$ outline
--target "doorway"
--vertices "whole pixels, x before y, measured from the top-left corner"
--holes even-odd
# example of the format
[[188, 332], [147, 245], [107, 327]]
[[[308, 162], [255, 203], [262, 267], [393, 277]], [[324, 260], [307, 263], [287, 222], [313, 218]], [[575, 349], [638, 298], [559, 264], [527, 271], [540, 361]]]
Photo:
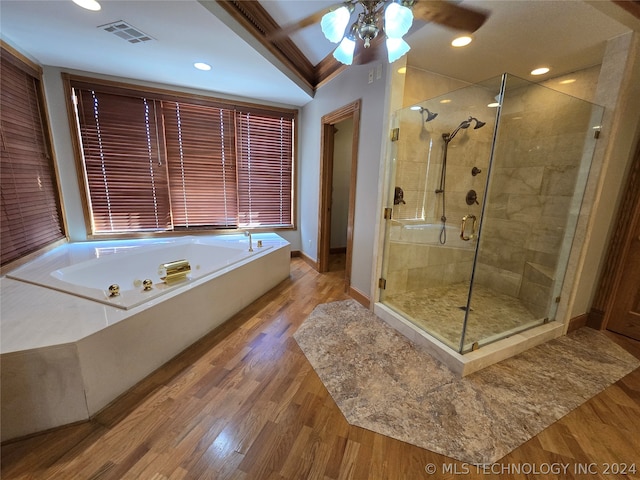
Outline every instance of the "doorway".
[[320, 207], [318, 231], [318, 271], [322, 273], [329, 271], [332, 248], [335, 253], [344, 250], [345, 291], [349, 291], [350, 285], [352, 253], [358, 149], [361, 100], [358, 100], [322, 117], [320, 188]]

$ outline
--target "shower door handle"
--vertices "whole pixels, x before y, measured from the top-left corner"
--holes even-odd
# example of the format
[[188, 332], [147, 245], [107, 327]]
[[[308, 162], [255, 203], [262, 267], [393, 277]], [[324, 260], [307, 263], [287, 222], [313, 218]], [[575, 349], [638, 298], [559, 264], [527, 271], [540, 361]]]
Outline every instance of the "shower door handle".
[[[475, 215], [471, 214], [466, 215], [462, 218], [460, 238], [465, 241], [468, 241], [476, 237], [477, 219]], [[472, 224], [472, 228], [471, 235], [466, 236], [465, 232], [466, 228], [466, 223], [469, 219], [473, 220]]]

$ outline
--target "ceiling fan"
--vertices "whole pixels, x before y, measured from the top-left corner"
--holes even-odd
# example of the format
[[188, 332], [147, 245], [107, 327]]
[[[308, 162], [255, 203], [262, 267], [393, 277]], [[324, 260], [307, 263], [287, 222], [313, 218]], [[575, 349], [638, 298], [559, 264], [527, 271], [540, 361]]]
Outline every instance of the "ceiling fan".
[[403, 37], [414, 26], [414, 19], [418, 20], [417, 24], [424, 22], [433, 22], [454, 29], [472, 33], [482, 26], [489, 14], [485, 11], [466, 7], [443, 0], [347, 0], [314, 13], [298, 21], [280, 28], [271, 34], [270, 38], [280, 38], [313, 24], [320, 22], [323, 33], [328, 40], [339, 44], [332, 54], [339, 61], [345, 64], [366, 64], [381, 57], [382, 43], [386, 44], [387, 58], [390, 63], [401, 57], [411, 49]]

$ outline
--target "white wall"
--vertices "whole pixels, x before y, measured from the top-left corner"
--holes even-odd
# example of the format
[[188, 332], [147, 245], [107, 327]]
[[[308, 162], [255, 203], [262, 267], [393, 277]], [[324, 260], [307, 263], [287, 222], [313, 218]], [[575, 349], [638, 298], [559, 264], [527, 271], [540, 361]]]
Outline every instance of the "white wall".
[[318, 219], [321, 127], [321, 117], [358, 99], [362, 99], [359, 137], [355, 203], [351, 287], [370, 298], [372, 265], [375, 261], [374, 240], [376, 229], [379, 169], [383, 156], [387, 135], [388, 115], [385, 109], [386, 90], [388, 65], [382, 63], [382, 75], [372, 83], [368, 83], [369, 70], [378, 65], [351, 66], [317, 91], [314, 99], [303, 107], [301, 115], [299, 150], [299, 202], [301, 243], [303, 253], [314, 260], [318, 259]]

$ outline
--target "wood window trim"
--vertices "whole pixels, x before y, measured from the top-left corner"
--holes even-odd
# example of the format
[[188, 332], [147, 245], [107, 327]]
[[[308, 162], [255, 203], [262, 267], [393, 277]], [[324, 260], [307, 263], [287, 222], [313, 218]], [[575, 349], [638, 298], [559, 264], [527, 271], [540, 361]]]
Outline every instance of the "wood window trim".
[[50, 203], [57, 213], [57, 226], [55, 231], [59, 231], [50, 242], [37, 242], [33, 245], [36, 250], [30, 250], [21, 256], [6, 262], [0, 269], [0, 274], [4, 274], [40, 254], [68, 241], [67, 232], [68, 230], [62, 197], [57, 161], [53, 147], [51, 124], [47, 106], [42, 77], [43, 68], [0, 39], [0, 53], [3, 60], [14, 66], [25, 74], [34, 79], [35, 93], [44, 151], [48, 159], [48, 168], [51, 174], [48, 180], [51, 187], [51, 192], [54, 197]]

